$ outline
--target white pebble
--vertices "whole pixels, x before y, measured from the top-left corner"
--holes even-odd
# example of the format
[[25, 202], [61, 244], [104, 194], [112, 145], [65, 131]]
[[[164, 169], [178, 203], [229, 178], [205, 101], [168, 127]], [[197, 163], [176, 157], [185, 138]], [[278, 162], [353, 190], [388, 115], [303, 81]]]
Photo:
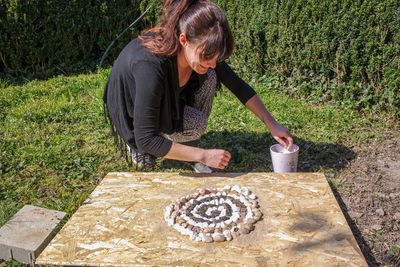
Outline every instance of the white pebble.
[[168, 221], [168, 219], [170, 215], [171, 214], [167, 211], [164, 213], [164, 217], [165, 221]]
[[225, 185], [223, 189], [230, 190], [232, 188], [228, 185], [226, 185], [226, 187]]
[[187, 235], [189, 235], [189, 237], [192, 231], [186, 228], [186, 230], [185, 228], [182, 232], [182, 234]]
[[190, 235], [190, 240], [195, 240], [197, 238], [198, 234], [197, 233], [192, 231]]
[[250, 195], [249, 194], [249, 189], [246, 187], [242, 187], [241, 189], [241, 193], [246, 196]]
[[232, 187], [231, 190], [232, 191], [238, 191], [236, 192], [241, 193], [240, 187], [236, 185]]
[[247, 209], [247, 214], [252, 214], [252, 211], [251, 206], [248, 206]]
[[221, 241], [225, 240], [225, 236], [223, 234], [219, 233], [214, 233], [212, 236], [215, 242], [216, 241]]
[[169, 213], [169, 215], [172, 211], [172, 207], [171, 206], [167, 206], [166, 209], [166, 213]]
[[245, 218], [243, 219], [246, 221], [251, 220], [249, 219], [253, 219], [253, 214], [249, 215], [251, 214], [246, 214]]
[[239, 199], [240, 197], [234, 194], [230, 195], [230, 196], [235, 199]]
[[228, 241], [232, 240], [232, 236], [230, 231], [228, 230], [224, 230], [226, 231], [223, 231], [224, 236], [225, 236], [227, 241]]
[[240, 209], [238, 206], [234, 205], [232, 205], [232, 210], [233, 212], [237, 212], [241, 210]]
[[255, 200], [257, 198], [254, 194], [250, 194], [249, 197], [250, 199]]
[[222, 217], [226, 216], [226, 211], [224, 208], [221, 212], [220, 216], [218, 217]]
[[239, 218], [240, 217], [236, 212], [234, 215], [233, 213], [232, 220], [234, 222], [236, 222]]
[[203, 241], [204, 241], [205, 235], [204, 233], [200, 233], [199, 236], [202, 240]]
[[173, 228], [179, 232], [180, 232], [179, 224], [173, 224]]

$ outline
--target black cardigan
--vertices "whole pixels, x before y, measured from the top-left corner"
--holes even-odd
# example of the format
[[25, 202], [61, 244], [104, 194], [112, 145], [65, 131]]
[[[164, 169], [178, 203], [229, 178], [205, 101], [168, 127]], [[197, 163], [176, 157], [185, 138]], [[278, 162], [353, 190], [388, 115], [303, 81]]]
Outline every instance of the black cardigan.
[[[104, 90], [103, 100], [108, 111], [109, 118], [120, 136], [129, 146], [137, 148], [141, 151], [160, 157], [166, 156], [173, 142], [163, 137], [159, 133], [171, 134], [178, 131], [182, 131], [184, 105], [190, 105], [191, 93], [200, 87], [206, 76], [193, 72], [184, 94], [179, 94], [179, 82], [176, 56], [168, 57], [154, 55], [141, 45], [141, 41], [137, 38], [130, 42], [122, 51], [118, 57], [112, 69]], [[236, 75], [226, 63], [217, 63], [216, 71], [218, 79], [233, 92], [244, 105], [256, 93], [251, 87]]]

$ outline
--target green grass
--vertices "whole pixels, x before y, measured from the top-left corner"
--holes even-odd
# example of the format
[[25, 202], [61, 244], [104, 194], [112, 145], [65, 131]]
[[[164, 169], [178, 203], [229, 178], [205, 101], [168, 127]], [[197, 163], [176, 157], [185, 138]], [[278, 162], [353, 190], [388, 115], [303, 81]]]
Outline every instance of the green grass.
[[[25, 204], [29, 204], [64, 211], [70, 216], [88, 196], [105, 174], [112, 171], [135, 171], [134, 167], [128, 165], [120, 156], [113, 143], [108, 124], [104, 121], [101, 96], [110, 70], [104, 70], [97, 74], [82, 75], [71, 77], [58, 77], [45, 81], [33, 81], [21, 86], [0, 84], [0, 225], [2, 225]], [[348, 158], [355, 157], [350, 146], [367, 142], [371, 138], [380, 138], [380, 132], [394, 129], [387, 114], [365, 114], [361, 116], [353, 111], [327, 104], [323, 105], [311, 104], [303, 100], [291, 98], [272, 89], [269, 83], [254, 85], [264, 103], [279, 122], [289, 128], [301, 150], [298, 169], [306, 171], [322, 171], [333, 179]], [[268, 148], [274, 141], [263, 124], [242, 105], [225, 87], [216, 97], [207, 132], [201, 142], [201, 147], [212, 148], [224, 148], [232, 153], [232, 160], [225, 172], [272, 171]], [[155, 171], [188, 171], [181, 165], [159, 159]], [[331, 184], [341, 186], [337, 182]]]
[[66, 211], [70, 216], [87, 197], [102, 176], [110, 170], [126, 168], [126, 164], [119, 159], [109, 136], [109, 132], [102, 116], [102, 103], [101, 98], [103, 86], [108, 74], [104, 72], [99, 75], [83, 75], [76, 77], [58, 77], [45, 82], [34, 81], [22, 86], [3, 87], [0, 92], [1, 141], [0, 146], [0, 225], [4, 224], [19, 208], [26, 204], [31, 204]]

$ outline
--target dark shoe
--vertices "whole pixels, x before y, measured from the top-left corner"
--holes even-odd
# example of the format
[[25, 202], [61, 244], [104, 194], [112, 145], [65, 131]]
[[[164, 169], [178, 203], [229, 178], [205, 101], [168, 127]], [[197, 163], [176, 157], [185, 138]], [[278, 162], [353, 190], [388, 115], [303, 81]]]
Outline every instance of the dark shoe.
[[150, 168], [154, 168], [155, 165], [155, 161], [156, 157], [152, 155], [145, 153], [141, 152], [134, 148], [130, 148], [127, 144], [128, 156], [129, 154], [131, 158], [133, 163], [135, 164], [137, 168], [143, 169]]
[[197, 173], [214, 173], [218, 171], [218, 169], [210, 167], [202, 163], [198, 162], [184, 162], [185, 164], [189, 166]]

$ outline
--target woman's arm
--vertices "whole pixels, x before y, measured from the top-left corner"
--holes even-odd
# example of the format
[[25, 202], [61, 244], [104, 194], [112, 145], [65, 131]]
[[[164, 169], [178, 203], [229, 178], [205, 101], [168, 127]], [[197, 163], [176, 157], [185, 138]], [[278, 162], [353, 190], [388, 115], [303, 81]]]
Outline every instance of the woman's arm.
[[205, 149], [184, 145], [174, 142], [170, 150], [165, 156], [165, 158], [176, 160], [194, 162], [200, 162], [210, 167], [221, 169], [224, 169], [228, 164], [231, 157], [231, 154], [227, 151], [220, 149]]
[[277, 123], [273, 117], [267, 110], [254, 90], [244, 81], [230, 68], [226, 62], [222, 62], [217, 64], [216, 71], [219, 79], [229, 90], [233, 92], [238, 99], [248, 108], [262, 120], [267, 126], [272, 136], [282, 145], [286, 147], [290, 147], [293, 143], [293, 140], [287, 128]]
[[293, 139], [290, 134], [287, 128], [277, 123], [274, 118], [268, 111], [257, 94], [252, 97], [246, 102], [245, 106], [250, 110], [259, 118], [265, 123], [274, 139], [278, 141], [282, 146], [287, 147], [291, 147], [293, 143]]

